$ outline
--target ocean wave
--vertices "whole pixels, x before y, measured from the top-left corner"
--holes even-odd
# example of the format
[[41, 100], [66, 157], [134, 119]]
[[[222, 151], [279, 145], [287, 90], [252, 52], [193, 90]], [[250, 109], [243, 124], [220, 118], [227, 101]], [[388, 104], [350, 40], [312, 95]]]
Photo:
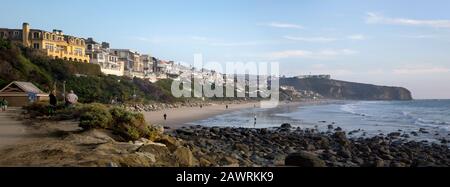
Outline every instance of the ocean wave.
[[344, 105], [343, 105], [339, 108], [343, 111], [354, 115], [361, 116], [370, 116], [370, 115], [363, 113], [357, 112], [354, 110], [358, 107], [354, 104], [346, 104]]
[[441, 121], [437, 120], [428, 120], [430, 119], [417, 118], [416, 120], [418, 123], [425, 124], [440, 125], [438, 126], [449, 125], [450, 127], [450, 122]]

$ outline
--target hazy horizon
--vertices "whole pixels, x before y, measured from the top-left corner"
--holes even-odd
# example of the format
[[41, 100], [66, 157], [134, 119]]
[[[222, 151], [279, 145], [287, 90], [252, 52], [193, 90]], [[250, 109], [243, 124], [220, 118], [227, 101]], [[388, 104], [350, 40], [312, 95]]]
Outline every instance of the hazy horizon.
[[368, 0], [363, 2], [355, 0], [329, 1], [305, 0], [286, 0], [282, 1], [260, 0], [240, 1], [236, 0], [218, 1], [197, 0], [189, 1], [174, 0], [162, 1], [137, 0], [130, 2], [115, 0], [110, 1], [102, 0], [92, 1], [82, 0], [75, 2], [67, 1], [44, 0], [40, 1], [3, 1], [0, 10], [0, 28], [20, 28], [23, 22], [29, 22], [32, 28], [47, 30], [60, 29], [67, 34], [86, 38], [91, 37], [100, 42], [105, 41], [110, 43], [112, 48], [129, 48], [163, 59], [192, 63], [194, 54], [202, 53], [205, 61], [215, 61], [223, 63], [231, 61], [245, 62], [250, 61], [280, 62], [280, 75], [293, 76], [303, 74], [331, 74], [334, 79], [380, 85], [405, 87], [412, 92], [414, 99], [450, 99], [450, 56], [448, 50], [450, 46], [450, 1], [438, 0], [414, 2], [403, 0], [394, 1], [380, 0]]

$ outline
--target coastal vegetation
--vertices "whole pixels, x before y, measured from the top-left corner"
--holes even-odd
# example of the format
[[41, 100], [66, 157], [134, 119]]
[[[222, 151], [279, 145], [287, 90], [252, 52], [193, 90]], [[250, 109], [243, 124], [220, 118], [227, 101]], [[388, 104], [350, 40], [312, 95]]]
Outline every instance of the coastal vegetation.
[[[23, 47], [4, 40], [0, 40], [0, 76], [0, 87], [4, 87], [9, 83], [13, 81], [24, 81], [31, 82], [47, 93], [55, 87], [60, 94], [63, 90], [63, 85], [65, 82], [66, 91], [70, 90], [74, 90], [79, 97], [79, 101], [85, 103], [91, 103], [95, 102], [102, 103], [110, 103], [113, 98], [123, 102], [149, 102], [156, 101], [166, 103], [176, 102], [176, 99], [170, 94], [170, 87], [167, 87], [167, 80], [156, 84], [137, 78], [128, 78], [102, 74], [98, 65], [86, 63], [65, 61], [61, 59], [52, 59], [33, 49]], [[61, 98], [61, 94], [57, 95]]]
[[98, 103], [82, 104], [78, 104], [72, 107], [65, 107], [62, 105], [57, 106], [55, 111], [51, 114], [50, 112], [48, 104], [44, 102], [37, 102], [30, 105], [24, 107], [24, 108], [29, 116], [34, 119], [44, 119], [52, 121], [71, 120], [75, 120], [79, 122], [79, 127], [86, 131], [94, 129], [100, 129], [111, 130], [113, 133], [118, 135], [122, 141], [135, 141], [144, 138], [150, 140], [155, 140], [160, 133], [157, 128], [151, 125], [146, 122], [142, 113], [131, 112], [119, 107], [109, 107], [103, 104]]

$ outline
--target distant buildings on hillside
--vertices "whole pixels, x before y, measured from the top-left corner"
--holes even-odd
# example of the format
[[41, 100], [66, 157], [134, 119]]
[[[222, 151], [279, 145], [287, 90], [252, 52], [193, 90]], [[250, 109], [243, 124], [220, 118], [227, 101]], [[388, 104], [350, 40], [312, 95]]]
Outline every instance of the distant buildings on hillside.
[[[154, 82], [163, 79], [169, 78], [181, 80], [190, 80], [193, 78], [204, 80], [204, 83], [217, 83], [222, 84], [226, 82], [235, 82], [240, 76], [231, 77], [227, 77], [223, 74], [214, 71], [203, 69], [197, 69], [191, 66], [184, 66], [171, 61], [162, 60], [147, 54], [143, 54], [131, 49], [121, 49], [111, 48], [110, 44], [106, 42], [98, 42], [91, 38], [85, 39], [64, 34], [61, 30], [54, 30], [51, 32], [35, 29], [31, 29], [29, 23], [23, 23], [22, 29], [0, 29], [0, 38], [9, 40], [40, 51], [51, 58], [98, 64], [104, 74], [141, 78]], [[301, 75], [296, 77], [302, 79], [307, 78], [312, 78], [331, 79], [331, 75]], [[240, 77], [244, 79], [245, 83], [237, 86], [237, 90], [245, 90], [246, 85], [252, 85], [257, 83], [248, 81], [248, 77]]]
[[326, 79], [331, 79], [331, 75], [298, 75], [300, 76], [296, 76], [296, 78], [301, 79], [311, 78]]
[[22, 29], [12, 29], [0, 28], [0, 38], [21, 44], [26, 47], [33, 48], [41, 51], [46, 55], [52, 58], [73, 61], [97, 64], [99, 65], [103, 73], [112, 75], [121, 76], [136, 77], [152, 81], [156, 81], [163, 78], [167, 78], [168, 74], [179, 74], [176, 69], [173, 61], [166, 61], [158, 59], [147, 54], [141, 54], [136, 51], [129, 49], [114, 49], [110, 48], [110, 44], [106, 42], [98, 43], [92, 38], [85, 39], [64, 34], [62, 30], [53, 30], [53, 32], [44, 31], [44, 30], [31, 29], [29, 23], [23, 23]]

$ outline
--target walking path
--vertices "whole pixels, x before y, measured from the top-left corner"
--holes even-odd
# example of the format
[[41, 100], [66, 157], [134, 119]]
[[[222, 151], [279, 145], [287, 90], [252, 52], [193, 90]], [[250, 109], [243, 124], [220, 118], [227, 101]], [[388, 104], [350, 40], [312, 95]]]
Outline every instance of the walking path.
[[13, 145], [24, 139], [27, 134], [26, 129], [27, 127], [20, 121], [17, 118], [20, 113], [20, 109], [18, 108], [9, 108], [6, 112], [0, 111], [0, 149], [1, 149], [7, 146]]

